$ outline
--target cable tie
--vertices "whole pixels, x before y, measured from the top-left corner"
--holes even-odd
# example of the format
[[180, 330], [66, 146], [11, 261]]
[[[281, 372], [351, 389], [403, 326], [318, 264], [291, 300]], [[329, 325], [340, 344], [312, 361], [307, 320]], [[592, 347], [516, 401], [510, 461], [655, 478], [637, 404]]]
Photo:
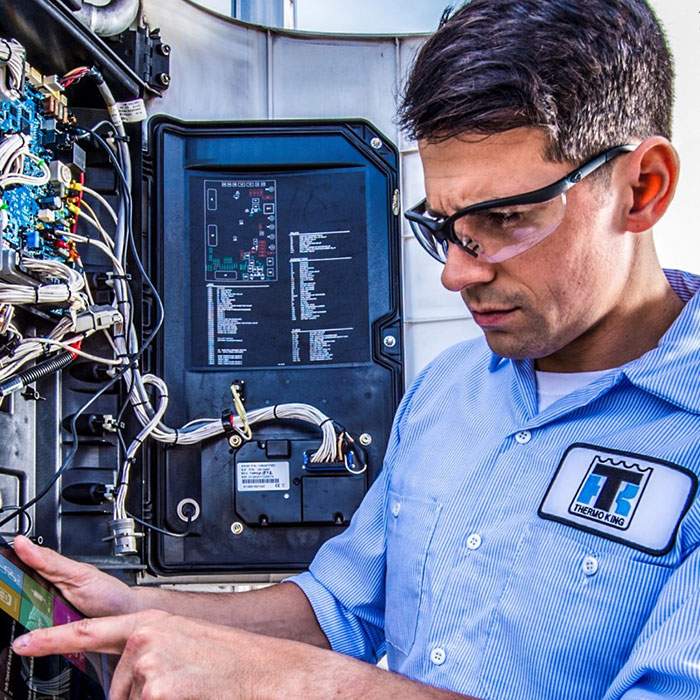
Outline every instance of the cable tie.
[[150, 402], [148, 401], [141, 401], [136, 403], [132, 402], [131, 403], [132, 407], [134, 408], [146, 405]]
[[277, 410], [278, 406], [276, 403], [273, 407], [273, 416], [275, 419], [279, 419], [279, 417], [277, 415]]
[[124, 275], [113, 273], [108, 273], [109, 277], [111, 280], [115, 279], [119, 280], [130, 281], [132, 280], [132, 276], [129, 274], [124, 274]]
[[319, 428], [322, 428], [325, 424], [329, 422], [333, 422], [333, 419], [331, 418], [326, 418], [326, 419], [322, 421], [319, 425]]
[[174, 430], [175, 434], [175, 439], [172, 444], [174, 446], [178, 445], [180, 434], [180, 433], [179, 429], [175, 428]]
[[34, 289], [35, 299], [34, 303], [37, 304], [39, 303], [39, 291], [40, 287], [38, 286], [37, 286], [32, 289]]

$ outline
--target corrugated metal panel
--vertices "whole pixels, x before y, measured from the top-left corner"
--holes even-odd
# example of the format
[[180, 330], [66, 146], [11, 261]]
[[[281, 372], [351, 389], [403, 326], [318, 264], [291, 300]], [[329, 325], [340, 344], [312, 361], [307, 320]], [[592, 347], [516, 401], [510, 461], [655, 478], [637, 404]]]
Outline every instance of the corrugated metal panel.
[[149, 106], [150, 113], [166, 113], [184, 119], [198, 120], [203, 119], [263, 119], [267, 117], [267, 36], [258, 28], [241, 24], [182, 0], [144, 0], [144, 15], [152, 26], [160, 27], [164, 38], [173, 48], [171, 59], [172, 84], [162, 99], [152, 100]]
[[272, 50], [272, 76], [273, 112], [271, 116], [275, 118], [331, 118], [364, 117], [372, 122], [389, 137], [396, 141], [398, 132], [393, 120], [395, 101], [394, 91], [397, 79], [395, 40], [356, 41], [326, 37], [302, 39], [287, 35], [271, 34]]

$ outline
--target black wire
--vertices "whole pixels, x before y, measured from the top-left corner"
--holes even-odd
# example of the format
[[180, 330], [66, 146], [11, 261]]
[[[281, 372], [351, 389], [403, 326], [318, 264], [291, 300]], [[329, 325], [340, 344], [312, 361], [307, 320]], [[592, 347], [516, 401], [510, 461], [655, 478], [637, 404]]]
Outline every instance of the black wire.
[[70, 449], [61, 466], [44, 487], [41, 492], [20, 507], [13, 513], [0, 521], [0, 527], [16, 517], [21, 513], [26, 513], [27, 509], [46, 496], [52, 487], [71, 465], [77, 452], [79, 444], [79, 438], [77, 428], [77, 420], [90, 406], [116, 383], [120, 380], [127, 368], [125, 368], [119, 372], [81, 407], [72, 417], [70, 427], [73, 441]]
[[[126, 394], [127, 397], [122, 406], [121, 406], [116, 418], [116, 432], [123, 454], [126, 455], [128, 449], [122, 433], [122, 420], [125, 413], [131, 404], [130, 405], [129, 396], [130, 396], [135, 384], [135, 374], [132, 370], [130, 377], [130, 384]], [[123, 465], [120, 463], [117, 479], [117, 483], [120, 483], [123, 469]]]
[[[140, 359], [143, 354], [153, 341], [156, 335], [162, 327], [164, 320], [164, 309], [161, 297], [142, 263], [135, 241], [133, 233], [133, 201], [124, 170], [116, 155], [106, 142], [96, 131], [103, 126], [114, 127], [110, 121], [103, 120], [92, 127], [86, 134], [90, 134], [96, 142], [106, 153], [118, 176], [126, 206], [126, 231], [130, 250], [140, 274], [153, 294], [156, 301], [157, 319], [154, 328], [144, 341], [139, 351], [132, 360], [132, 364]], [[122, 449], [126, 454], [127, 448], [119, 424], [124, 413], [130, 405], [129, 397], [132, 392], [135, 382], [135, 374], [132, 370], [130, 386], [126, 395], [127, 399], [121, 408], [117, 420], [117, 435]], [[120, 480], [123, 468], [120, 464], [118, 478]], [[127, 343], [130, 339], [130, 334], [127, 333]]]
[[127, 511], [127, 516], [131, 518], [143, 526], [150, 529], [165, 535], [178, 538], [184, 538], [191, 534], [191, 527], [192, 519], [191, 517], [187, 519], [187, 529], [182, 533], [178, 533], [166, 530], [145, 521], [132, 514]]
[[[103, 138], [96, 131], [103, 126], [114, 128], [110, 122], [102, 121], [92, 127], [89, 132], [106, 153], [119, 178], [125, 199], [127, 211], [127, 235], [130, 251], [141, 276], [151, 291], [156, 302], [156, 322], [150, 334], [145, 338], [138, 354], [139, 359], [153, 341], [156, 335], [162, 327], [164, 320], [164, 308], [162, 300], [153, 282], [143, 266], [133, 233], [133, 201], [124, 170], [116, 155]], [[120, 410], [120, 417], [130, 405], [128, 398], [131, 394], [135, 380], [134, 371], [131, 375], [131, 385], [127, 394], [127, 400]], [[163, 534], [173, 534], [134, 518], [143, 525], [159, 531]], [[126, 454], [127, 448], [118, 425], [117, 430], [121, 446]], [[119, 465], [117, 484], [121, 482], [123, 471], [123, 464]]]
[[144, 267], [134, 239], [132, 223], [133, 202], [124, 171], [117, 157], [107, 143], [95, 130], [105, 125], [113, 126], [109, 121], [102, 121], [87, 131], [106, 152], [120, 179], [127, 205], [127, 236], [131, 252], [139, 272], [154, 296], [156, 302], [157, 314], [156, 324], [140, 349], [139, 355], [142, 355], [146, 348], [149, 347], [156, 335], [161, 329], [164, 319], [164, 309], [162, 300], [158, 291]]
[[9, 505], [11, 506], [6, 506], [0, 507], [0, 514], [9, 509], [21, 511], [21, 514], [26, 518], [28, 522], [27, 527], [23, 530], [21, 534], [26, 536], [32, 530], [33, 522], [29, 512], [23, 511], [21, 506]]

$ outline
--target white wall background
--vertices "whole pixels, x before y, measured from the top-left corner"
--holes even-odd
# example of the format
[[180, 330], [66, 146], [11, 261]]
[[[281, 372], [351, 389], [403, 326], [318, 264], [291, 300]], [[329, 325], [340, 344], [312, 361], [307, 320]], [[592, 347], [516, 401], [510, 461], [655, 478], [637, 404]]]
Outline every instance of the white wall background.
[[686, 269], [700, 274], [700, 118], [700, 4], [686, 0], [655, 0], [653, 4], [666, 27], [672, 49], [675, 55], [677, 72], [674, 129], [674, 142], [680, 153], [682, 165], [680, 182], [676, 198], [669, 211], [657, 228], [656, 235], [657, 246], [662, 263], [666, 266]]

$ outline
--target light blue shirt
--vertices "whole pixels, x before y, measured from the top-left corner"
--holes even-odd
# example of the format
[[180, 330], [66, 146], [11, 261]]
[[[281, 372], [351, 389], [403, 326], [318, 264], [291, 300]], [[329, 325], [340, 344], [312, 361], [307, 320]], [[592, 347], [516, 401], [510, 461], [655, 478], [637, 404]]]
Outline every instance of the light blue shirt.
[[370, 662], [387, 652], [389, 669], [428, 684], [487, 699], [644, 700], [654, 698], [700, 698], [700, 498], [694, 498], [700, 464], [700, 293], [700, 278], [670, 270], [666, 275], [686, 306], [655, 349], [564, 397], [539, 413], [533, 362], [507, 360], [492, 354], [483, 340], [462, 343], [446, 351], [422, 372], [405, 396], [396, 416], [384, 467], [345, 532], [324, 545], [306, 573], [291, 579], [304, 590], [333, 649]]

